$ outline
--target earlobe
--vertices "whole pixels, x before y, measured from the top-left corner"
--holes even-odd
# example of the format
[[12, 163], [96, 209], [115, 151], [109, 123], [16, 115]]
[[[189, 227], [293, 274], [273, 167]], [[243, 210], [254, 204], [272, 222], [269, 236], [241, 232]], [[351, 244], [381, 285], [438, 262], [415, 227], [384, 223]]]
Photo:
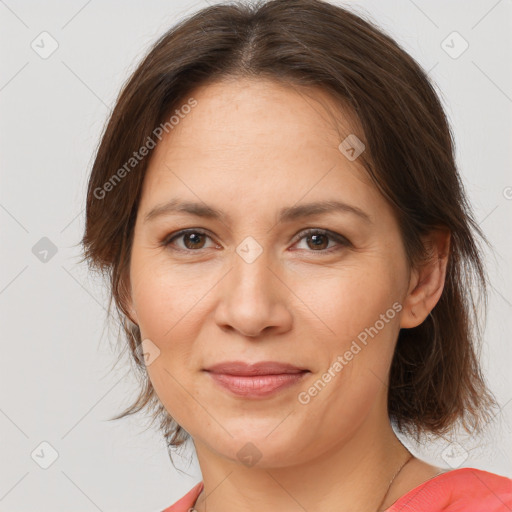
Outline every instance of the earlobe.
[[428, 253], [428, 259], [419, 268], [412, 270], [408, 294], [404, 301], [400, 325], [401, 328], [411, 328], [420, 325], [439, 301], [444, 287], [449, 254], [450, 240], [450, 231], [446, 229], [437, 229], [422, 238]]

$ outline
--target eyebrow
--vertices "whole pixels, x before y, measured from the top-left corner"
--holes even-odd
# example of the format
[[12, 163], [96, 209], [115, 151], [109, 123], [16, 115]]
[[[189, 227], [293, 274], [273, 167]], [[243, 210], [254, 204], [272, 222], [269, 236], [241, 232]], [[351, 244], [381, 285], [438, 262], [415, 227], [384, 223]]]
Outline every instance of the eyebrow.
[[[289, 222], [306, 217], [334, 212], [338, 212], [351, 213], [358, 216], [365, 221], [369, 223], [373, 223], [369, 215], [361, 209], [355, 206], [336, 200], [320, 201], [288, 207], [281, 209], [278, 216], [278, 222]], [[187, 201], [182, 201], [178, 199], [173, 199], [163, 204], [158, 205], [151, 209], [145, 216], [144, 223], [161, 216], [171, 215], [177, 213], [184, 213], [193, 215], [199, 217], [223, 221], [228, 220], [228, 216], [222, 211], [209, 206], [203, 203], [199, 203]]]

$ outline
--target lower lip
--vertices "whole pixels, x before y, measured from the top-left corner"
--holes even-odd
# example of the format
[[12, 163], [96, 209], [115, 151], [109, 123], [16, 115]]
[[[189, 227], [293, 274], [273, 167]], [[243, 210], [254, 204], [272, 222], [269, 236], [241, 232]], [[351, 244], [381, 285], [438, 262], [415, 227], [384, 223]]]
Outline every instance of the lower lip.
[[299, 383], [303, 379], [307, 372], [288, 374], [250, 376], [238, 376], [208, 372], [215, 382], [235, 395], [246, 398], [261, 398], [269, 396]]

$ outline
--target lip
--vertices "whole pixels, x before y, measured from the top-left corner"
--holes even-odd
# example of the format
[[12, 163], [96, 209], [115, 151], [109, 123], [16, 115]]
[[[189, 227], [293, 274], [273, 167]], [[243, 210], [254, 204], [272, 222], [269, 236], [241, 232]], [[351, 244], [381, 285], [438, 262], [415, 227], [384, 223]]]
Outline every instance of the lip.
[[230, 361], [220, 363], [207, 368], [206, 371], [217, 374], [221, 374], [241, 376], [270, 375], [293, 374], [300, 373], [304, 371], [309, 371], [305, 368], [302, 368], [286, 363], [271, 361], [264, 361], [253, 363], [246, 363], [242, 361]]
[[283, 363], [268, 361], [264, 361], [250, 364], [239, 361], [221, 363], [213, 366], [205, 370], [210, 376], [215, 383], [232, 394], [239, 397], [255, 399], [268, 397], [291, 386], [296, 385], [303, 380], [304, 376], [311, 371], [287, 363]]

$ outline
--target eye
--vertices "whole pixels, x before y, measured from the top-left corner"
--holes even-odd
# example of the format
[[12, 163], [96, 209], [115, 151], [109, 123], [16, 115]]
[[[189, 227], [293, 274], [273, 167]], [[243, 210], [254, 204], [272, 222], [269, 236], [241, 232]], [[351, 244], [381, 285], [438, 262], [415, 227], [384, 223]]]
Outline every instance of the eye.
[[[311, 228], [298, 234], [295, 238], [296, 242], [305, 239], [307, 248], [302, 250], [312, 249], [307, 252], [312, 252], [329, 253], [340, 249], [340, 246], [351, 246], [350, 242], [344, 237], [336, 233], [327, 230]], [[192, 228], [180, 231], [175, 234], [169, 236], [162, 241], [162, 246], [181, 251], [193, 251], [208, 248], [205, 244], [206, 239], [213, 240], [206, 232], [200, 229]], [[334, 247], [329, 247], [329, 240], [334, 241]], [[218, 247], [218, 245], [214, 244], [209, 247]], [[181, 241], [181, 245], [174, 242]]]
[[199, 229], [190, 229], [186, 230], [183, 230], [170, 237], [166, 238], [161, 244], [167, 247], [172, 245], [175, 240], [182, 240], [183, 246], [174, 247], [178, 250], [187, 251], [192, 251], [205, 248], [204, 242], [206, 237], [210, 239], [212, 238], [203, 231]]
[[[344, 237], [336, 233], [327, 230], [311, 228], [298, 234], [295, 240], [302, 241], [304, 238], [306, 245], [306, 250], [313, 249], [308, 252], [313, 252], [328, 253], [336, 251], [340, 249], [340, 246], [351, 246], [350, 242]], [[329, 247], [329, 239], [335, 242], [333, 246]]]

